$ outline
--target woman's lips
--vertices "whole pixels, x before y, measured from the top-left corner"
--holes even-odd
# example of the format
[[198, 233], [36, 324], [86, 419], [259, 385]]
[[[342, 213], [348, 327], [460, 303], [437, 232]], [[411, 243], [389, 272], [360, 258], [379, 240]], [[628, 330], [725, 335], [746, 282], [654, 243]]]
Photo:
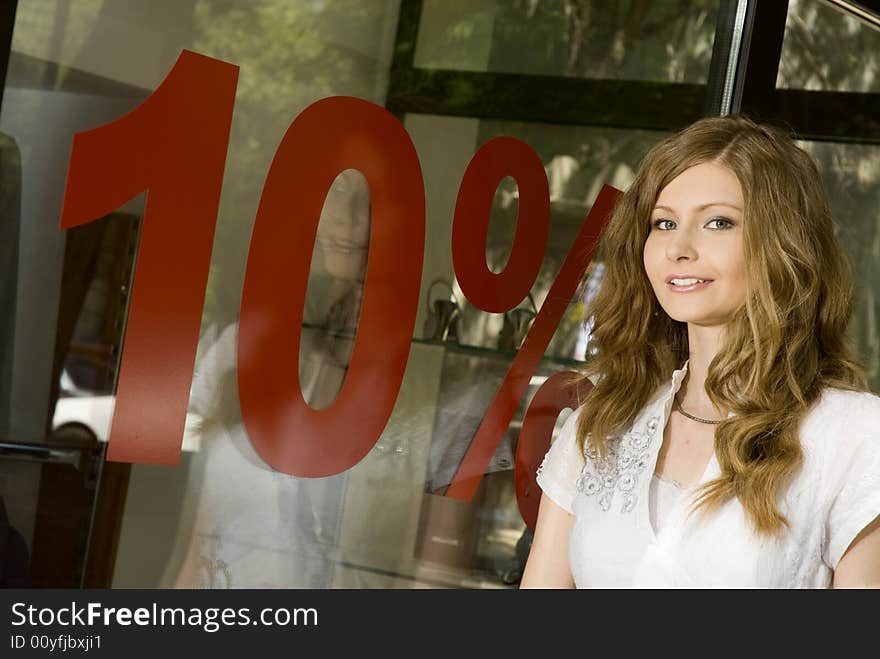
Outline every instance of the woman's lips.
[[706, 280], [706, 281], [689, 285], [680, 285], [678, 286], [671, 283], [667, 284], [667, 285], [672, 292], [683, 293], [698, 291], [705, 289], [714, 281], [712, 280]]
[[334, 238], [324, 238], [318, 237], [317, 241], [324, 249], [328, 249], [340, 252], [344, 254], [349, 254], [366, 251], [368, 246], [355, 242], [344, 239]]

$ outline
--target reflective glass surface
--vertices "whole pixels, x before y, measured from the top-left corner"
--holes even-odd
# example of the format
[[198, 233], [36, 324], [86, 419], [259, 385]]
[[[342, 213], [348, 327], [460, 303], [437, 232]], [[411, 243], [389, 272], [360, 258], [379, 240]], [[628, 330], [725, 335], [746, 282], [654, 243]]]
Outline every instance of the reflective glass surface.
[[673, 0], [627, 0], [611, 3], [598, 0], [423, 0], [414, 65], [421, 68], [589, 78], [609, 78], [679, 82], [706, 83], [712, 51], [719, 1], [678, 2]]
[[776, 85], [780, 88], [851, 92], [877, 92], [880, 88], [880, 33], [856, 18], [826, 3], [815, 0], [790, 0], [780, 63]]
[[[513, 466], [525, 409], [538, 387], [555, 373], [577, 369], [589, 356], [589, 326], [583, 310], [602, 279], [602, 257], [597, 253], [502, 437], [474, 498], [467, 502], [444, 496], [604, 182], [625, 190], [641, 157], [662, 132], [415, 114], [400, 117], [422, 164], [426, 201], [426, 239], [418, 308], [405, 376], [391, 418], [372, 450], [350, 470], [314, 479], [275, 471], [254, 449], [242, 420], [238, 378], [240, 305], [250, 242], [263, 185], [278, 146], [292, 120], [316, 99], [346, 94], [384, 105], [398, 25], [399, 0], [250, 0], [102, 0], [20, 0], [0, 121], [3, 194], [0, 200], [3, 350], [0, 427], [8, 444], [53, 449], [0, 461], [0, 495], [30, 554], [35, 585], [140, 587], [452, 587], [515, 588], [532, 538], [517, 506]], [[110, 431], [133, 271], [144, 219], [145, 194], [84, 226], [62, 232], [59, 222], [72, 136], [113, 121], [139, 106], [160, 84], [184, 48], [240, 66], [225, 172], [179, 465], [116, 464], [102, 459]], [[416, 49], [416, 67], [558, 76], [699, 82], [706, 81], [719, 2], [426, 2]], [[532, 294], [507, 313], [486, 313], [465, 300], [452, 263], [450, 240], [456, 197], [467, 165], [481, 144], [500, 134], [518, 137], [534, 149], [548, 177], [551, 200], [550, 238]], [[273, 377], [299, 381], [307, 404], [330, 413], [347, 376], [360, 324], [374, 208], [367, 179], [356, 169], [344, 169], [327, 189], [310, 262], [298, 363], [278, 363]], [[495, 192], [486, 250], [488, 266], [498, 272], [507, 262], [518, 211], [519, 187], [508, 177]], [[290, 294], [288, 282], [277, 282], [279, 300]]]

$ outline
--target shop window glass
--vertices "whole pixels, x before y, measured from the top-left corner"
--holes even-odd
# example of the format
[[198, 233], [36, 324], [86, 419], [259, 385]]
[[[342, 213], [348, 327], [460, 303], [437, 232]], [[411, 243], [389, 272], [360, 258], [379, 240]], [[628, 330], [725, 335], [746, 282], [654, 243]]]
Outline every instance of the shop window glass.
[[790, 0], [785, 29], [780, 65], [776, 84], [778, 88], [850, 92], [877, 92], [880, 88], [880, 33], [855, 17], [819, 0]]
[[682, 1], [674, 0], [628, 0], [612, 3], [592, 0], [423, 0], [414, 64], [420, 68], [590, 78], [609, 78], [674, 82], [706, 83], [711, 58], [717, 16], [720, 3], [716, 0]]

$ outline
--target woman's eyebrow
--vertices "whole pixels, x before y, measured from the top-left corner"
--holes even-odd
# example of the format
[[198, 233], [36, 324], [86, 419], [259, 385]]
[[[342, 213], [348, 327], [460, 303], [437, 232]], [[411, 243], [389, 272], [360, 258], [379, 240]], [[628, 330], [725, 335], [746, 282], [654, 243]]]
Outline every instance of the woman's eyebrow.
[[[695, 210], [700, 211], [713, 206], [725, 206], [741, 212], [742, 210], [739, 206], [730, 203], [724, 202], [712, 202], [704, 204], [695, 207]], [[670, 212], [676, 212], [675, 209], [662, 205], [655, 206], [655, 210], [666, 210]]]

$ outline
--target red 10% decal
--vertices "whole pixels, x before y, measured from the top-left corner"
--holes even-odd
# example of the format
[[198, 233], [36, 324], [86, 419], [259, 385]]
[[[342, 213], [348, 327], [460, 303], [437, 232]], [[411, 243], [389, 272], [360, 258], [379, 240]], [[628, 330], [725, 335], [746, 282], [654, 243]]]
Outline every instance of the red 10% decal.
[[[399, 120], [378, 105], [351, 97], [330, 97], [313, 103], [294, 119], [279, 145], [265, 181], [251, 239], [241, 303], [238, 346], [238, 387], [243, 421], [255, 450], [273, 468], [294, 476], [322, 478], [353, 467], [372, 449], [387, 425], [404, 377], [418, 306], [425, 241], [424, 183], [416, 150]], [[234, 105], [239, 67], [184, 50], [165, 80], [145, 102], [120, 120], [74, 136], [60, 227], [74, 227], [101, 218], [147, 190], [107, 457], [115, 461], [174, 465], [179, 460]], [[473, 305], [487, 312], [505, 312], [523, 300], [538, 276], [548, 237], [550, 212], [549, 189], [543, 165], [531, 147], [514, 138], [500, 137], [483, 144], [465, 170], [456, 205], [452, 239], [454, 269], [461, 289]], [[371, 199], [369, 254], [357, 334], [345, 382], [331, 407], [316, 411], [303, 398], [298, 369], [304, 304], [318, 223], [326, 195], [338, 173], [357, 168], [369, 183]], [[585, 220], [545, 300], [446, 493], [449, 497], [471, 500], [586, 269], [601, 228], [620, 192], [604, 185]], [[549, 444], [552, 428], [561, 409], [577, 405], [573, 388], [564, 385], [572, 373], [557, 373], [540, 387], [527, 410], [517, 447], [515, 486], [523, 517], [531, 527], [538, 511], [534, 472]], [[492, 201], [500, 181], [508, 175], [516, 180], [520, 192], [516, 232], [506, 268], [498, 274], [488, 270], [485, 248]]]

